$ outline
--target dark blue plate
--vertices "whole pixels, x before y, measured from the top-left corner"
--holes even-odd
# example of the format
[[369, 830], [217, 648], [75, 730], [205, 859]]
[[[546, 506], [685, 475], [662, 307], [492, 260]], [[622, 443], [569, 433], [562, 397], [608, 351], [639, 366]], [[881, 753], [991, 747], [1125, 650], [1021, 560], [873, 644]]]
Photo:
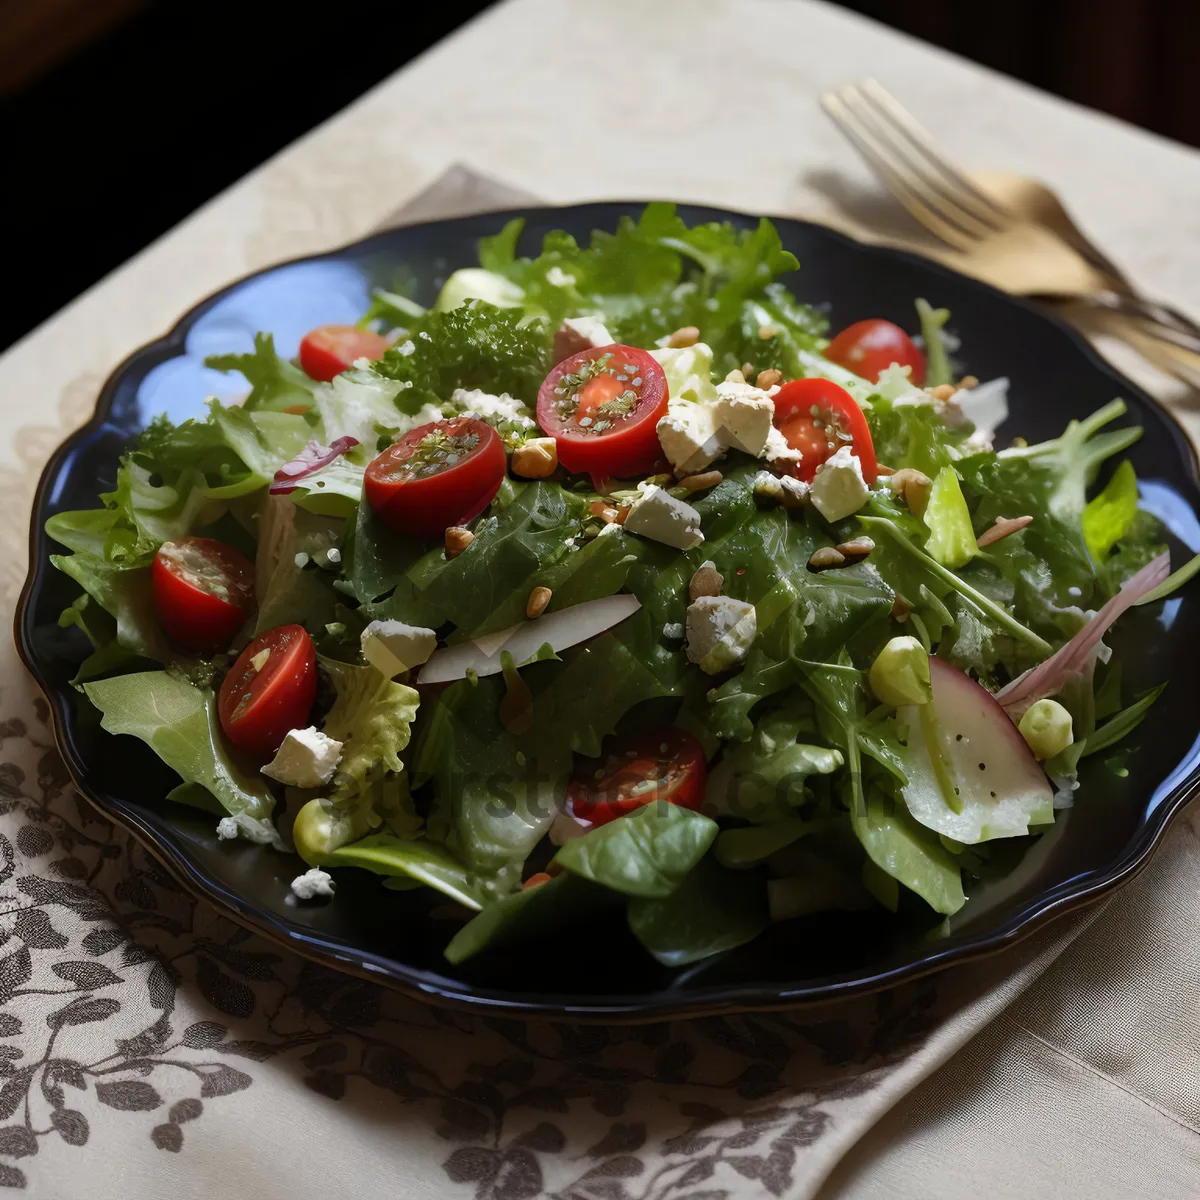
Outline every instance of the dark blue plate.
[[[577, 938], [451, 969], [440, 952], [455, 928], [430, 916], [426, 895], [387, 891], [363, 872], [342, 872], [333, 904], [296, 906], [287, 888], [301, 862], [245, 843], [219, 843], [214, 818], [163, 800], [173, 777], [142, 744], [102, 733], [96, 714], [68, 684], [83, 653], [74, 631], [61, 631], [55, 621], [78, 587], [49, 565], [44, 521], [59, 510], [92, 507], [113, 482], [117, 460], [128, 439], [160, 411], [177, 421], [202, 414], [205, 396], [233, 392], [229, 378], [203, 367], [209, 353], [249, 350], [255, 331], [272, 331], [281, 354], [294, 355], [303, 332], [321, 323], [356, 321], [375, 287], [399, 288], [429, 302], [448, 270], [475, 262], [476, 241], [515, 213], [443, 221], [387, 232], [324, 255], [280, 265], [233, 284], [195, 307], [171, 331], [126, 359], [104, 386], [93, 418], [56, 450], [42, 476], [33, 511], [30, 572], [18, 608], [16, 632], [20, 654], [50, 701], [61, 752], [81, 793], [149, 846], [185, 883], [239, 921], [313, 959], [397, 986], [426, 999], [509, 1013], [633, 1020], [791, 1005], [876, 988], [1010, 945], [1049, 919], [1113, 889], [1140, 869], [1200, 780], [1198, 724], [1187, 688], [1200, 674], [1200, 590], [1124, 617], [1114, 639], [1130, 687], [1140, 690], [1169, 677], [1175, 680], [1139, 731], [1125, 778], [1088, 758], [1074, 808], [1061, 814], [1053, 832], [1015, 847], [1013, 871], [998, 882], [973, 887], [968, 905], [942, 930], [903, 912], [829, 915], [779, 924], [747, 947], [678, 973], [660, 967], [634, 944], [621, 919], [597, 917]], [[834, 328], [879, 315], [911, 327], [916, 295], [951, 308], [966, 370], [984, 379], [1006, 374], [1012, 381], [1010, 432], [1040, 441], [1120, 394], [1146, 433], [1132, 451], [1145, 503], [1171, 529], [1175, 560], [1200, 548], [1200, 502], [1193, 451], [1182, 430], [1154, 401], [1103, 363], [1077, 334], [1046, 312], [915, 256], [858, 243], [817, 225], [779, 219], [781, 238], [802, 264], [792, 286], [800, 297], [828, 305]], [[563, 227], [582, 240], [641, 206], [617, 202], [528, 211], [523, 248], [535, 249], [545, 231]], [[688, 222], [723, 219], [746, 226], [750, 217], [685, 206]]]

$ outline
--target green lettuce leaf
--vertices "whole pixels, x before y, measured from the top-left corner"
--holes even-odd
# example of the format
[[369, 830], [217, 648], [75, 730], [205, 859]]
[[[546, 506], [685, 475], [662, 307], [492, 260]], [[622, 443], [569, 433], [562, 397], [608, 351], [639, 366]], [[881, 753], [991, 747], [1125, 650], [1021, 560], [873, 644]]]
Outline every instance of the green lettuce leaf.
[[217, 719], [215, 698], [211, 690], [200, 688], [166, 671], [146, 671], [83, 684], [84, 693], [102, 714], [102, 726], [108, 733], [131, 735], [143, 741], [186, 783], [198, 784], [215, 797], [227, 813], [259, 821], [269, 818], [275, 801], [264, 777], [241, 766], [226, 750]]
[[924, 386], [929, 388], [953, 383], [952, 374], [942, 330], [950, 316], [950, 311], [944, 308], [934, 309], [924, 298], [917, 298], [916, 306], [920, 322], [926, 363]]
[[246, 354], [229, 354], [210, 356], [205, 360], [205, 365], [216, 370], [226, 372], [240, 372], [251, 386], [251, 392], [242, 405], [249, 411], [259, 410], [278, 411], [291, 407], [312, 404], [314, 383], [299, 367], [279, 357], [275, 349], [273, 335], [266, 333], [255, 334], [253, 352]]

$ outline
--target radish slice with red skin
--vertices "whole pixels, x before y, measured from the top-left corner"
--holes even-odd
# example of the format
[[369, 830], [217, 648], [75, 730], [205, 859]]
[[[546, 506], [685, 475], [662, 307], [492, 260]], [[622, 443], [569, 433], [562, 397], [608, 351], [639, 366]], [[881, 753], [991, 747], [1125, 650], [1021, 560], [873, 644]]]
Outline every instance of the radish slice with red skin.
[[995, 698], [1014, 721], [1018, 721], [1027, 709], [1038, 700], [1054, 695], [1070, 680], [1085, 675], [1094, 665], [1096, 648], [1107, 631], [1124, 612], [1165, 580], [1170, 572], [1170, 553], [1164, 552], [1130, 578], [1115, 596], [1107, 602], [1073, 638], [1042, 663], [1023, 674], [996, 693]]
[[1053, 822], [1053, 788], [1014, 723], [989, 692], [964, 673], [934, 657], [929, 660], [934, 699], [925, 706], [908, 706], [898, 710], [897, 719], [907, 727], [905, 770], [909, 780], [901, 792], [911, 815], [925, 826], [965, 844], [1028, 834], [1030, 827]]
[[315, 439], [309, 440], [296, 458], [278, 468], [268, 491], [272, 494], [288, 494], [296, 490], [304, 478], [330, 464], [353, 447], [359, 444], [358, 439], [350, 436], [343, 436], [334, 440], [327, 448]]

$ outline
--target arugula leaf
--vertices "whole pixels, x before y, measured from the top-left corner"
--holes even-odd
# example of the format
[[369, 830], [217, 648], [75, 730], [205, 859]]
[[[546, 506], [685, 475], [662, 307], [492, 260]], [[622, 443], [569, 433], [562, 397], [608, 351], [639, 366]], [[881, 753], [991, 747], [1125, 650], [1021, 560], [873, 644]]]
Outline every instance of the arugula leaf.
[[925, 386], [929, 388], [953, 383], [951, 370], [942, 330], [950, 316], [950, 311], [944, 308], [934, 309], [924, 298], [918, 298], [915, 303], [920, 322], [926, 362]]
[[1190, 580], [1200, 569], [1200, 554], [1197, 554], [1185, 564], [1173, 572], [1157, 587], [1142, 597], [1135, 603], [1139, 606], [1153, 603], [1166, 598]]
[[710, 855], [705, 857], [670, 896], [663, 898], [635, 897], [628, 902], [628, 925], [638, 940], [663, 966], [680, 967], [736, 948], [755, 939], [767, 925], [768, 917], [765, 884], [756, 872], [724, 870]]
[[1119, 712], [1093, 732], [1089, 734], [1083, 742], [1079, 757], [1084, 757], [1108, 748], [1116, 744], [1136, 728], [1167, 685], [1164, 683], [1146, 693], [1135, 702]]
[[719, 831], [715, 822], [701, 814], [658, 799], [625, 816], [566, 842], [552, 860], [567, 871], [631, 896], [657, 898], [669, 896], [706, 853]]
[[1131, 462], [1124, 460], [1119, 465], [1105, 488], [1084, 507], [1081, 517], [1082, 528], [1088, 549], [1094, 561], [1102, 562], [1113, 548], [1129, 531], [1137, 515], [1138, 489], [1136, 475]]
[[102, 714], [102, 727], [110, 733], [131, 735], [145, 742], [187, 783], [197, 784], [212, 794], [229, 814], [261, 821], [269, 817], [275, 802], [265, 778], [245, 770], [227, 753], [218, 724], [214, 694], [163, 670], [128, 674], [83, 684], [84, 693]]
[[205, 366], [224, 372], [240, 372], [251, 386], [251, 392], [242, 405], [248, 411], [258, 410], [281, 411], [292, 406], [312, 404], [314, 383], [298, 366], [281, 359], [275, 349], [273, 335], [269, 333], [256, 333], [254, 340], [254, 351], [247, 354], [229, 354], [210, 356], [205, 359]]

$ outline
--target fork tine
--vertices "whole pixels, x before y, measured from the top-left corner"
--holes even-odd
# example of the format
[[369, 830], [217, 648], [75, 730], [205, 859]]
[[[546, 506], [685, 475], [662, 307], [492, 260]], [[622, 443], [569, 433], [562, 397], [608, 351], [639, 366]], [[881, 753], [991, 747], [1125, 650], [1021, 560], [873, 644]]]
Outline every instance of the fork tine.
[[850, 112], [840, 95], [834, 92], [826, 92], [821, 97], [822, 107], [868, 164], [881, 178], [887, 188], [915, 219], [937, 237], [958, 250], [965, 251], [971, 247], [975, 239], [947, 220], [910, 186], [908, 174], [896, 168], [893, 160], [856, 115]]
[[932, 171], [938, 173], [953, 189], [953, 196], [963, 208], [984, 223], [1000, 229], [1013, 222], [1013, 213], [978, 186], [962, 168], [946, 155], [930, 133], [875, 79], [867, 78], [859, 86], [861, 92], [877, 111], [922, 157]]
[[888, 151], [896, 170], [908, 177], [911, 187], [945, 218], [976, 239], [984, 239], [998, 231], [999, 226], [994, 217], [990, 222], [981, 219], [961, 203], [954, 192], [920, 154], [914, 154], [911, 145], [865, 96], [856, 84], [844, 86], [841, 93], [844, 103], [872, 133], [878, 143]]

